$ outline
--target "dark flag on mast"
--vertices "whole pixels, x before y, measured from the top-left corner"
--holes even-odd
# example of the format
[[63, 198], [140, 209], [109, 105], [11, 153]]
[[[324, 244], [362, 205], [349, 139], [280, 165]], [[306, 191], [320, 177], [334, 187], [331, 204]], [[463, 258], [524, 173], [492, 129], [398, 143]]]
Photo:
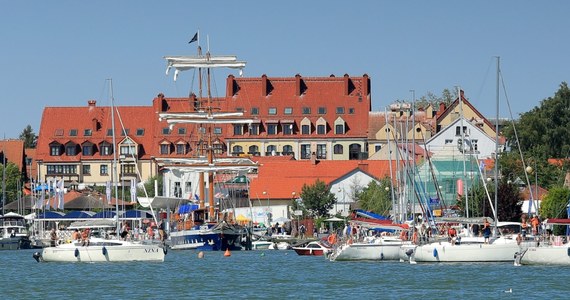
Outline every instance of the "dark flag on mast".
[[196, 32], [192, 39], [189, 41], [189, 44], [198, 40], [198, 33]]

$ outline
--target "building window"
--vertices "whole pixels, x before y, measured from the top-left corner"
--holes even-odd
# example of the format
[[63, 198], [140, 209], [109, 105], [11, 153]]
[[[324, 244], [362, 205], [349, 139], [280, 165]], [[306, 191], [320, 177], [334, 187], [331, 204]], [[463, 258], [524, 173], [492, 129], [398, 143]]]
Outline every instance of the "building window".
[[68, 174], [77, 175], [77, 165], [47, 165], [47, 174], [52, 175]]
[[84, 136], [92, 136], [92, 130], [90, 129], [84, 129]]
[[318, 110], [318, 114], [326, 114], [326, 107], [319, 107]]
[[311, 155], [310, 146], [310, 144], [301, 144], [301, 159], [309, 159]]
[[317, 147], [317, 158], [320, 159], [326, 159], [326, 144], [318, 144]]
[[303, 107], [302, 110], [302, 114], [306, 115], [311, 114], [311, 108], [309, 107]]
[[181, 135], [185, 135], [186, 133], [186, 128], [178, 128], [178, 134]]
[[291, 123], [284, 123], [286, 124], [282, 124], [282, 128], [284, 136], [285, 135], [292, 135], [293, 133], [293, 124]]
[[101, 144], [100, 148], [100, 152], [101, 156], [108, 156], [112, 155], [112, 148], [110, 144], [106, 143], [105, 144]]
[[380, 145], [375, 145], [375, 152], [377, 152], [381, 150], [382, 146]]
[[287, 108], [284, 108], [284, 114], [287, 115], [291, 115], [293, 111], [293, 108], [289, 107], [285, 107]]
[[251, 110], [251, 115], [259, 115], [259, 108], [257, 107], [252, 107]]
[[267, 134], [270, 135], [276, 135], [277, 133], [277, 124], [268, 124], [267, 127]]
[[336, 154], [343, 154], [343, 146], [340, 144], [335, 144], [333, 150], [335, 155]]
[[252, 145], [248, 147], [250, 148], [249, 149], [248, 154], [256, 156], [259, 156], [260, 155], [258, 146], [256, 145]]
[[214, 130], [214, 134], [222, 134], [222, 128], [220, 127], [215, 127]]
[[73, 156], [77, 155], [77, 151], [76, 146], [75, 144], [71, 144], [66, 146], [66, 155], [69, 156]]
[[51, 145], [50, 148], [50, 155], [53, 156], [60, 156], [61, 154], [61, 146], [59, 145]]
[[353, 108], [349, 108], [348, 113], [351, 114], [355, 114], [355, 109]]
[[237, 112], [243, 112], [243, 108], [241, 107], [236, 107], [235, 110]]
[[294, 154], [293, 151], [293, 147], [290, 145], [285, 145], [284, 144], [282, 153], [285, 155], [290, 155]]
[[336, 114], [344, 114], [345, 112], [345, 111], [344, 107], [336, 107]]
[[243, 124], [234, 124], [233, 127], [234, 135], [243, 135]]
[[182, 155], [186, 154], [188, 149], [187, 144], [177, 144], [176, 147], [176, 154]]
[[121, 173], [122, 175], [129, 174], [127, 175], [132, 175], [136, 174], [136, 166], [133, 164], [125, 164], [121, 165]]
[[121, 132], [121, 136], [128, 136], [130, 131], [128, 128], [124, 128], [126, 129], [122, 129]]
[[322, 135], [326, 134], [326, 126], [322, 124], [318, 125], [317, 126], [317, 134]]
[[[461, 134], [461, 126], [456, 126], [456, 136], [460, 136]], [[467, 133], [467, 127], [465, 126], [463, 126], [463, 134], [466, 135]]]
[[344, 125], [342, 124], [338, 124], [336, 125], [335, 126], [335, 133], [338, 134], [344, 134]]
[[451, 139], [445, 139], [444, 144], [448, 145], [446, 144], [452, 144], [453, 142], [453, 140]]
[[274, 145], [268, 145], [266, 151], [266, 156], [274, 156], [280, 154], [277, 151], [277, 147]]
[[108, 129], [107, 132], [107, 134], [105, 135], [109, 136], [113, 136], [113, 129]]
[[90, 169], [90, 165], [83, 165], [82, 168], [82, 174], [85, 175], [90, 175], [91, 173]]
[[93, 154], [93, 145], [91, 144], [86, 144], [82, 146], [82, 155], [87, 156], [92, 156]]
[[171, 132], [169, 127], [166, 127], [162, 128], [162, 134], [165, 135], [169, 135], [170, 133]]
[[136, 155], [135, 146], [133, 145], [121, 145], [120, 148], [120, 155], [127, 155], [131, 156], [132, 155]]
[[62, 129], [56, 129], [54, 133], [55, 136], [63, 136], [64, 132], [64, 130]]
[[110, 174], [108, 172], [108, 165], [100, 165], [100, 175], [106, 175]]
[[310, 127], [312, 126], [308, 125], [302, 125], [302, 134], [305, 135], [309, 135], [310, 133]]
[[249, 128], [249, 134], [252, 135], [258, 135], [259, 133], [259, 124], [251, 124]]
[[478, 140], [474, 139], [472, 141], [471, 139], [471, 144], [473, 152], [474, 151], [478, 151]]
[[161, 144], [160, 147], [160, 154], [169, 154], [170, 152], [170, 144]]
[[138, 128], [136, 131], [136, 136], [144, 136], [144, 134], [145, 130], [142, 128]]
[[268, 113], [270, 115], [276, 115], [277, 111], [278, 110], [274, 107], [270, 107], [272, 108], [269, 108]]
[[70, 129], [69, 136], [77, 136], [78, 132], [78, 130], [76, 129]]
[[233, 146], [232, 150], [232, 154], [234, 155], [238, 155], [243, 154], [243, 147], [239, 145], [234, 145], [236, 146]]
[[223, 144], [218, 142], [214, 142], [212, 147], [215, 155], [219, 155], [223, 153], [224, 151], [224, 146]]

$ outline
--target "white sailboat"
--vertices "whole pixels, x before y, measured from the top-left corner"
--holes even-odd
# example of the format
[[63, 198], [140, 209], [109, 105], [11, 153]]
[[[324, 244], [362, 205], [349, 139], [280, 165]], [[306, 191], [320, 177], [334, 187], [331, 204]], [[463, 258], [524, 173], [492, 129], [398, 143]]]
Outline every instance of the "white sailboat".
[[[567, 240], [564, 244], [562, 236], [552, 236], [551, 238], [536, 244], [518, 254], [515, 258], [515, 265], [557, 265], [570, 266], [570, 244]], [[570, 219], [549, 219], [545, 221], [546, 225], [561, 225], [570, 226]]]
[[[119, 217], [118, 201], [116, 201], [116, 221], [109, 223], [101, 223], [92, 221], [88, 221], [70, 226], [69, 229], [82, 229], [85, 233], [85, 239], [71, 241], [54, 246], [43, 248], [42, 252], [34, 252], [33, 257], [39, 262], [114, 262], [147, 261], [163, 262], [167, 251], [163, 243], [121, 240], [117, 233], [111, 238], [107, 235], [102, 233], [109, 229], [116, 228], [116, 232], [120, 232], [120, 223]], [[117, 168], [117, 155], [115, 129], [114, 102], [112, 90], [112, 81], [110, 81], [112, 133], [113, 143], [113, 169], [111, 181], [115, 181], [118, 177]], [[115, 194], [117, 194], [117, 186], [115, 183]]]

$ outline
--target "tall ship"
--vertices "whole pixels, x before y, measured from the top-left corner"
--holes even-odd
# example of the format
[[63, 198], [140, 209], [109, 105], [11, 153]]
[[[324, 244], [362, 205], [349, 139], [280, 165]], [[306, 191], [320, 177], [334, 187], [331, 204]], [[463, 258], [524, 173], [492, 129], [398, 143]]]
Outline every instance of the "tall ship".
[[[238, 60], [234, 55], [213, 55], [208, 51], [203, 55], [199, 43], [199, 37], [197, 33], [191, 41], [198, 41], [198, 53], [194, 56], [165, 56], [167, 63], [167, 74], [170, 69], [174, 69], [174, 80], [178, 77], [179, 72], [193, 70], [198, 72], [199, 82], [199, 94], [189, 97], [189, 111], [160, 111], [159, 116], [160, 120], [165, 121], [172, 130], [177, 126], [193, 125], [193, 135], [199, 137], [197, 143], [189, 147], [194, 150], [187, 157], [177, 158], [155, 158], [163, 171], [177, 174], [188, 179], [196, 189], [191, 192], [189, 197], [177, 200], [173, 214], [169, 218], [171, 226], [169, 230], [169, 241], [171, 249], [227, 250], [241, 250], [244, 241], [248, 241], [248, 232], [245, 227], [236, 222], [234, 209], [236, 203], [230, 203], [232, 191], [220, 184], [219, 178], [230, 178], [236, 175], [243, 175], [256, 169], [257, 165], [248, 158], [223, 156], [215, 148], [213, 131], [216, 124], [252, 124], [252, 120], [243, 117], [243, 112], [223, 111], [214, 104], [211, 90], [212, 70], [219, 68], [232, 68], [242, 70], [247, 62]], [[180, 197], [180, 194], [168, 195], [170, 199]], [[203, 96], [204, 85], [206, 92]]]

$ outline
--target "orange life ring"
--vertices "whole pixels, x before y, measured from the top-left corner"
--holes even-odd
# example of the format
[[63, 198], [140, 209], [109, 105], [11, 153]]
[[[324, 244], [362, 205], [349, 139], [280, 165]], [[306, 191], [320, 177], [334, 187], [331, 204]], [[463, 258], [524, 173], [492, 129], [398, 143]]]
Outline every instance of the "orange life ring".
[[327, 239], [327, 240], [329, 243], [330, 244], [335, 244], [336, 242], [336, 235], [334, 234], [330, 235], [329, 235]]

